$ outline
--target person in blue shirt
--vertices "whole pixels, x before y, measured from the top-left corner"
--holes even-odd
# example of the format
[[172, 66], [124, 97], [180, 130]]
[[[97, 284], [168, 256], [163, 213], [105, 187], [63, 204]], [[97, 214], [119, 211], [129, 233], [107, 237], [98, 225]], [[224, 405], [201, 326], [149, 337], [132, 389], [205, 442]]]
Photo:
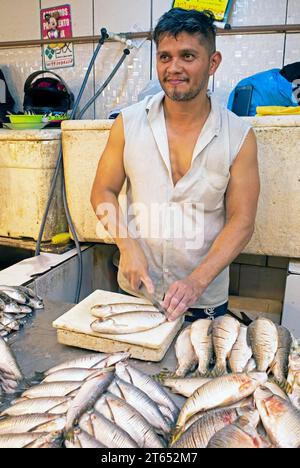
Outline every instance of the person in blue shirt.
[[287, 107], [300, 105], [300, 62], [296, 62], [288, 65], [280, 69], [273, 69], [261, 72], [241, 80], [233, 90], [230, 95], [227, 106], [229, 110], [235, 111], [236, 100], [235, 100], [242, 88], [247, 87], [249, 92], [248, 97], [250, 100], [249, 106], [244, 107], [240, 115], [256, 116], [256, 107], [261, 106], [280, 106]]

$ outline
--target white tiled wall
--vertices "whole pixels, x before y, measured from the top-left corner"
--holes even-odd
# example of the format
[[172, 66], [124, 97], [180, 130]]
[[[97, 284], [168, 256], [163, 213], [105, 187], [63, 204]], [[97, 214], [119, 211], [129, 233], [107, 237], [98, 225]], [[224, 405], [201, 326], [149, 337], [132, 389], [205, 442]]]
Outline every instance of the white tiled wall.
[[227, 21], [233, 26], [264, 25], [281, 24], [285, 24], [287, 0], [234, 0], [231, 12]]
[[0, 42], [11, 41], [39, 39], [40, 37], [40, 0], [0, 0]]
[[123, 0], [94, 0], [94, 18], [95, 32], [103, 27], [106, 27], [108, 31], [117, 32], [126, 32], [131, 31], [133, 26], [137, 24], [145, 30], [149, 30], [151, 23], [151, 0], [131, 0], [127, 1]]
[[[223, 60], [215, 76], [214, 86], [214, 90], [220, 98], [224, 104], [226, 103], [230, 92], [240, 79], [267, 69], [282, 67], [284, 44], [284, 34], [271, 34], [269, 35], [219, 36], [217, 39], [217, 49], [222, 52]], [[262, 46], [262, 36], [264, 45]]]
[[300, 34], [288, 34], [286, 40], [285, 62], [285, 65], [291, 63], [295, 62], [300, 61]]
[[288, 21], [287, 19], [288, 24], [299, 24], [300, 22], [300, 1], [298, 0], [289, 0], [288, 7]]

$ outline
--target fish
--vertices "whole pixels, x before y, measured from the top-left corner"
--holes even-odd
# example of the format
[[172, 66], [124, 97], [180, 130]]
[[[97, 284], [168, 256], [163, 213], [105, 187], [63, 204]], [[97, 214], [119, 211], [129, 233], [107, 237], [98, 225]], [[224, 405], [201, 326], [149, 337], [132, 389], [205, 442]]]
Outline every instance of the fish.
[[184, 378], [172, 377], [167, 377], [162, 380], [164, 386], [170, 388], [173, 393], [181, 395], [187, 398], [191, 396], [196, 390], [208, 382], [212, 380], [211, 378], [197, 377]]
[[70, 368], [86, 368], [88, 369], [93, 367], [100, 363], [102, 361], [106, 359], [110, 356], [109, 354], [97, 353], [93, 354], [88, 354], [88, 355], [71, 360], [68, 361], [53, 367], [48, 370], [43, 375], [47, 376], [56, 372]]
[[71, 430], [73, 424], [77, 422], [83, 413], [91, 409], [101, 394], [106, 391], [113, 379], [114, 374], [111, 372], [102, 372], [96, 376], [91, 378], [84, 383], [71, 403], [66, 416], [66, 432]]
[[61, 430], [56, 432], [46, 433], [38, 433], [38, 438], [24, 447], [24, 448], [29, 449], [35, 449], [39, 448], [43, 449], [56, 448], [61, 448], [62, 444], [62, 434]]
[[226, 426], [215, 434], [209, 441], [207, 448], [226, 448], [230, 449], [235, 448], [239, 449], [243, 448], [252, 449], [256, 449], [267, 448], [256, 429], [259, 421], [259, 414], [255, 409], [252, 418], [257, 417], [253, 423], [248, 417], [242, 416], [231, 424]]
[[291, 349], [292, 343], [292, 338], [291, 334], [288, 329], [282, 326], [276, 325], [278, 334], [278, 346], [272, 366], [272, 373], [276, 381], [280, 386], [284, 387], [286, 384], [286, 379], [288, 372], [289, 357]]
[[43, 299], [34, 293], [30, 288], [22, 286], [19, 286], [15, 288], [27, 295], [28, 299], [28, 300], [27, 304], [34, 309], [42, 309], [44, 308]]
[[68, 396], [72, 392], [80, 388], [81, 386], [81, 382], [72, 382], [55, 382], [36, 385], [23, 392], [22, 396], [30, 399], [46, 397], [61, 397]]
[[289, 359], [289, 368], [286, 386], [286, 390], [288, 394], [290, 400], [295, 407], [300, 411], [300, 351], [294, 351], [290, 354]]
[[[116, 448], [138, 448], [137, 444], [129, 435], [129, 434], [115, 424], [110, 421], [102, 415], [95, 411], [89, 414], [90, 425], [86, 423], [86, 419], [80, 419], [79, 424], [80, 428], [87, 431], [87, 432], [102, 444], [111, 449]], [[88, 431], [92, 429], [92, 434]]]
[[208, 443], [215, 433], [227, 425], [231, 424], [239, 417], [239, 413], [237, 409], [220, 409], [216, 410], [210, 411], [205, 414], [190, 426], [181, 436], [178, 440], [171, 445], [172, 449], [182, 448], [180, 449], [187, 448], [191, 449], [195, 448], [206, 448]]
[[139, 312], [138, 314], [135, 312], [129, 312], [121, 314], [116, 314], [107, 318], [103, 320], [97, 320], [91, 323], [91, 327], [94, 332], [105, 334], [129, 334], [142, 332], [151, 329], [155, 328], [162, 324], [166, 322], [166, 316], [159, 312]]
[[279, 396], [283, 399], [288, 399], [288, 397], [286, 394], [276, 383], [269, 380], [267, 382], [262, 385], [261, 386], [262, 389], [266, 389], [270, 391], [275, 395]]
[[73, 368], [67, 368], [69, 369], [64, 369], [56, 372], [47, 376], [43, 379], [41, 383], [59, 382], [62, 381], [64, 382], [69, 381], [75, 381], [82, 382], [96, 374], [99, 373], [99, 369]]
[[266, 372], [273, 362], [277, 351], [278, 345], [278, 333], [277, 329], [275, 325], [271, 320], [264, 318], [257, 318], [248, 328], [248, 338], [251, 345], [253, 356], [255, 360], [258, 373], [259, 372]]
[[113, 422], [122, 429], [127, 432], [140, 448], [165, 448], [166, 446], [158, 436], [153, 428], [141, 414], [125, 401], [109, 393], [105, 393], [104, 399], [109, 409]]
[[32, 433], [26, 432], [28, 433], [16, 434], [0, 434], [0, 447], [8, 449], [9, 448], [25, 448], [34, 442], [42, 437], [49, 436], [49, 434], [41, 433]]
[[18, 290], [13, 287], [9, 286], [0, 285], [0, 291], [5, 293], [6, 294], [12, 299], [19, 304], [21, 304], [25, 305], [27, 302], [27, 297], [22, 291]]
[[251, 347], [248, 342], [247, 337], [247, 329], [244, 325], [240, 325], [239, 334], [236, 341], [233, 346], [228, 360], [230, 368], [233, 373], [242, 373], [245, 369], [248, 363], [252, 356], [252, 351]]
[[138, 303], [139, 304], [129, 303], [118, 303], [106, 305], [94, 305], [91, 309], [91, 314], [96, 317], [103, 319], [111, 316], [116, 314], [120, 314], [124, 313], [133, 312], [157, 311], [158, 309], [154, 306], [150, 304], [145, 302], [144, 304]]
[[0, 310], [7, 313], [21, 313], [21, 308], [19, 304], [18, 304], [5, 293], [4, 292], [0, 292]]
[[4, 372], [10, 376], [15, 380], [20, 382], [23, 378], [23, 376], [15, 358], [8, 344], [1, 338], [0, 339], [0, 372]]
[[182, 330], [177, 339], [175, 345], [175, 351], [177, 362], [177, 367], [175, 371], [175, 376], [180, 377], [184, 377], [190, 372], [194, 371], [198, 363], [198, 359], [192, 344], [191, 341], [191, 325]]
[[179, 409], [170, 397], [162, 386], [157, 382], [153, 380], [150, 376], [128, 364], [127, 362], [119, 362], [116, 366], [116, 375], [122, 379], [130, 383], [144, 392], [149, 395], [151, 395], [151, 399], [159, 406], [161, 411], [163, 412], [163, 407], [169, 409], [171, 419], [174, 423], [177, 418], [179, 413]]
[[212, 321], [209, 319], [204, 319], [202, 320], [198, 320], [193, 323], [191, 327], [190, 337], [191, 343], [193, 347], [198, 360], [198, 373], [200, 377], [204, 377], [207, 375], [212, 358], [214, 353], [212, 335]]
[[221, 376], [227, 374], [227, 369], [226, 360], [229, 356], [236, 341], [238, 337], [240, 328], [240, 323], [234, 318], [230, 316], [226, 315], [217, 318], [213, 321], [212, 332], [212, 336], [216, 360], [215, 366], [211, 373], [213, 377]]
[[[53, 420], [57, 419], [57, 415], [45, 414], [32, 414], [28, 415], [25, 415], [8, 417], [0, 421], [0, 434], [19, 434], [25, 432], [33, 431], [46, 423], [52, 422]], [[37, 432], [51, 432], [47, 431], [40, 430]]]
[[254, 395], [256, 406], [258, 410], [264, 427], [271, 441], [276, 447], [283, 448], [296, 448], [300, 447], [300, 411], [295, 408], [289, 401], [283, 399], [277, 395], [274, 395], [270, 390], [259, 388], [255, 391]]
[[[25, 401], [17, 403], [5, 409], [1, 414], [1, 416], [18, 416], [26, 414], [44, 414], [49, 412], [52, 414], [62, 414], [66, 413], [71, 401], [69, 398], [63, 397], [57, 397], [49, 398], [45, 398], [30, 399], [26, 399]], [[61, 411], [62, 412], [57, 412], [59, 407], [62, 407], [63, 404], [64, 406]]]
[[77, 428], [78, 429], [74, 429], [73, 434], [70, 435], [70, 440], [65, 440], [65, 444], [66, 448], [70, 448], [97, 449], [101, 449], [106, 448], [106, 447], [85, 431]]
[[256, 365], [255, 359], [252, 357], [251, 357], [246, 366], [244, 370], [244, 372], [248, 373], [251, 372], [255, 371], [257, 370]]
[[215, 408], [232, 404], [241, 400], [251, 395], [258, 386], [266, 382], [268, 378], [266, 373], [245, 373], [241, 374], [229, 374], [215, 379], [199, 388], [185, 403], [181, 409], [177, 423], [177, 429], [176, 434], [181, 433], [186, 423], [191, 418], [197, 413], [210, 410]]
[[116, 376], [114, 380], [108, 389], [111, 393], [124, 400], [142, 414], [149, 424], [151, 424], [156, 430], [164, 435], [169, 434], [171, 430], [171, 426], [165, 418], [155, 402], [144, 392], [138, 388], [131, 384], [122, 380], [117, 377]]

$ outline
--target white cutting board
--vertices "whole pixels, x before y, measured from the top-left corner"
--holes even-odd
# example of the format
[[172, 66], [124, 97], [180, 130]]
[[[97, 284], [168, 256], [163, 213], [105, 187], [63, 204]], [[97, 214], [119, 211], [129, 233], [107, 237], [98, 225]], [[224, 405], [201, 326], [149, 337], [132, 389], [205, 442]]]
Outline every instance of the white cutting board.
[[167, 322], [153, 329], [144, 332], [122, 335], [112, 335], [96, 333], [90, 327], [91, 323], [97, 319], [90, 312], [92, 307], [98, 304], [110, 304], [123, 302], [128, 303], [144, 303], [149, 301], [130, 296], [101, 290], [97, 290], [65, 314], [53, 322], [53, 327], [57, 329], [58, 341], [63, 344], [103, 352], [112, 352], [129, 351], [132, 358], [159, 362], [164, 356], [183, 323], [183, 317], [174, 322]]

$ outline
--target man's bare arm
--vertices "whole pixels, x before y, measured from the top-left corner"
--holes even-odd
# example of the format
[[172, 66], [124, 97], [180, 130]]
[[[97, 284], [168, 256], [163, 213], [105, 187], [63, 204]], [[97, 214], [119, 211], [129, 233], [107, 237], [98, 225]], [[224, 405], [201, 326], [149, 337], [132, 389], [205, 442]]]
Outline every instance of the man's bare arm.
[[121, 113], [112, 126], [107, 144], [99, 162], [91, 194], [91, 203], [96, 214], [119, 248], [121, 256], [120, 268], [134, 290], [138, 290], [143, 281], [149, 293], [153, 295], [154, 289], [151, 279], [148, 275], [148, 265], [144, 254], [137, 241], [131, 238], [128, 232], [126, 224], [119, 205], [118, 198], [126, 177], [123, 160], [123, 155], [125, 143], [123, 121]]
[[260, 187], [257, 157], [257, 148], [256, 139], [252, 129], [247, 136], [243, 145], [231, 168], [231, 175], [226, 196], [226, 224], [224, 228], [216, 239], [206, 257], [198, 268], [186, 278], [173, 284], [168, 291], [163, 304], [169, 315], [169, 320], [173, 320], [182, 314], [198, 300], [208, 286], [238, 255], [249, 242], [253, 233]]

